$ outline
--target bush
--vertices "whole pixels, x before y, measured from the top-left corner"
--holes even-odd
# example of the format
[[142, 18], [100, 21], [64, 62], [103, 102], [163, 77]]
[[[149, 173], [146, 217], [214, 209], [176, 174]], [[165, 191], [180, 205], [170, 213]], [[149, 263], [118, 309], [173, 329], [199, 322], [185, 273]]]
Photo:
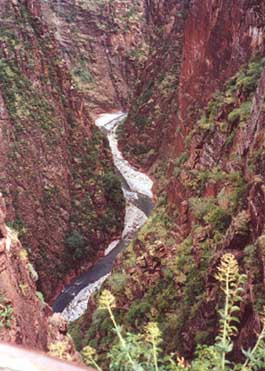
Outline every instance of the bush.
[[85, 83], [90, 83], [94, 81], [92, 74], [86, 69], [83, 66], [81, 67], [82, 66], [74, 68], [73, 73], [74, 76], [79, 77], [82, 82]]
[[214, 205], [212, 208], [205, 217], [204, 219], [207, 224], [211, 224], [211, 226], [219, 231], [224, 231], [229, 225], [231, 221], [231, 215], [229, 215], [227, 211], [218, 206]]
[[228, 121], [231, 123], [233, 123], [237, 121], [240, 117], [240, 110], [237, 108], [235, 109], [229, 113], [228, 117]]
[[128, 275], [125, 273], [115, 273], [112, 275], [111, 284], [111, 289], [113, 293], [120, 292], [126, 288], [126, 286], [128, 279]]
[[[143, 334], [125, 333], [122, 327], [117, 324], [114, 312], [116, 305], [114, 296], [107, 290], [103, 290], [99, 303], [99, 310], [103, 310], [108, 313], [113, 325], [118, 341], [113, 346], [108, 355], [110, 359], [110, 364], [108, 368], [111, 371], [157, 371], [161, 370], [182, 371], [248, 371], [264, 369], [265, 363], [265, 318], [261, 316], [262, 328], [257, 337], [256, 343], [252, 349], [247, 350], [241, 350], [245, 358], [244, 363], [236, 364], [228, 359], [233, 349], [233, 339], [237, 335], [238, 330], [235, 324], [239, 323], [238, 316], [240, 309], [239, 304], [243, 297], [244, 293], [243, 287], [247, 276], [239, 273], [238, 263], [233, 255], [228, 253], [223, 256], [217, 270], [215, 278], [219, 283], [221, 292], [225, 293], [225, 303], [223, 307], [219, 312], [220, 317], [219, 326], [219, 331], [214, 344], [209, 346], [203, 345], [198, 347], [195, 355], [195, 359], [188, 363], [183, 357], [177, 356], [175, 359], [174, 354], [166, 355], [162, 354], [161, 344], [163, 340], [161, 332], [156, 322], [149, 322], [145, 327]], [[87, 345], [82, 351], [83, 361], [89, 365], [93, 365], [97, 370], [102, 371], [100, 367], [96, 350]], [[199, 333], [201, 340], [208, 335], [205, 333]]]
[[194, 197], [189, 200], [194, 216], [200, 221], [204, 221], [206, 224], [210, 224], [213, 228], [219, 231], [223, 231], [224, 229], [228, 227], [231, 221], [231, 216], [228, 211], [215, 204], [216, 200], [214, 198], [210, 198], [206, 199], [207, 198]]
[[230, 123], [234, 123], [236, 121], [240, 119], [240, 122], [244, 122], [249, 118], [251, 109], [252, 103], [251, 101], [246, 101], [241, 104], [239, 108], [237, 108], [230, 112], [228, 116], [228, 120]]
[[4, 297], [2, 293], [0, 293], [0, 330], [2, 327], [9, 328], [11, 327], [11, 323], [12, 315], [14, 310], [10, 303], [8, 303], [7, 299]]
[[72, 253], [74, 259], [80, 259], [86, 252], [86, 248], [85, 250], [86, 244], [86, 242], [84, 237], [77, 231], [73, 231], [65, 240], [65, 244], [67, 248], [68, 252]]
[[118, 196], [120, 195], [121, 183], [121, 177], [112, 172], [107, 172], [107, 173], [103, 175], [102, 180], [105, 192], [109, 195], [113, 195], [114, 194]]
[[13, 222], [7, 223], [7, 226], [13, 230], [15, 234], [16, 233], [17, 233], [17, 237], [20, 238], [24, 237], [25, 236], [27, 232], [27, 228], [20, 218], [16, 218]]
[[214, 205], [214, 200], [213, 198], [209, 198], [207, 199], [198, 197], [194, 197], [189, 199], [189, 203], [191, 207], [193, 215], [198, 219], [198, 220], [203, 221], [204, 218]]

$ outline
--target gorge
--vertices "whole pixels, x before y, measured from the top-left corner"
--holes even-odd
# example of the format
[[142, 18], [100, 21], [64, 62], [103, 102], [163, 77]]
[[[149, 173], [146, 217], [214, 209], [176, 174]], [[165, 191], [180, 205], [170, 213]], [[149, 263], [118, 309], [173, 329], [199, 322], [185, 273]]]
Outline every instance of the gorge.
[[[92, 367], [110, 371], [152, 370], [223, 371], [234, 370], [264, 370], [265, 239], [265, 2], [257, 0], [0, 0], [0, 329], [0, 340], [81, 364], [85, 362]], [[238, 291], [229, 297], [219, 274], [228, 260], [235, 275], [226, 274]]]
[[96, 125], [107, 135], [112, 152], [113, 160], [117, 170], [122, 176], [122, 186], [124, 197], [126, 201], [126, 207], [124, 227], [120, 240], [112, 241], [105, 251], [105, 256], [99, 260], [90, 271], [82, 274], [63, 290], [61, 295], [56, 300], [53, 306], [54, 312], [61, 312], [66, 320], [71, 321], [78, 319], [87, 310], [87, 302], [92, 293], [99, 288], [108, 276], [110, 274], [114, 260], [119, 252], [126, 247], [136, 234], [140, 227], [144, 224], [152, 209], [152, 188], [153, 182], [149, 178], [132, 167], [123, 157], [118, 148], [116, 131], [120, 122], [124, 120], [126, 115], [120, 112], [111, 114], [102, 114], [96, 121]]

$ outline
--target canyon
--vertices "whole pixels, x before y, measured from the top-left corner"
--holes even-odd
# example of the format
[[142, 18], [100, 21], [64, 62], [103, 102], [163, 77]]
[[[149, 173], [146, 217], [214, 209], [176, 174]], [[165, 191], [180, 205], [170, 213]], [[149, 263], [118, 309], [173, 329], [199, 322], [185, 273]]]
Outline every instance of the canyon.
[[99, 0], [0, 0], [0, 249], [0, 339], [58, 355], [58, 344], [62, 346], [61, 358], [82, 363], [78, 352], [88, 345], [96, 349], [103, 369], [109, 369], [109, 355], [114, 339], [111, 322], [98, 306], [99, 287], [110, 290], [116, 299], [115, 317], [120, 326], [130, 332], [144, 333], [147, 322], [156, 322], [163, 334], [162, 350], [167, 354], [176, 353], [191, 361], [197, 346], [213, 343], [218, 333], [218, 315], [216, 308], [223, 301], [214, 275], [221, 256], [228, 252], [233, 254], [247, 277], [238, 315], [239, 323], [230, 359], [242, 361], [242, 350], [253, 346], [261, 327], [264, 302], [265, 180], [265, 109], [265, 3], [259, 0], [143, 0], [139, 1]]
[[56, 300], [53, 306], [54, 312], [62, 312], [65, 319], [72, 322], [86, 312], [87, 306], [87, 302], [92, 293], [99, 289], [111, 271], [113, 263], [120, 251], [124, 250], [135, 236], [140, 227], [144, 224], [153, 207], [152, 200], [153, 195], [152, 190], [153, 182], [145, 174], [141, 173], [132, 167], [123, 157], [118, 148], [117, 136], [116, 132], [118, 127], [127, 115], [119, 112], [111, 114], [102, 114], [96, 121], [96, 125], [106, 132], [113, 155], [113, 160], [117, 170], [123, 177], [122, 188], [126, 204], [126, 209], [124, 223], [124, 228], [120, 240], [116, 240], [112, 241], [105, 251], [105, 255], [91, 270], [77, 278], [72, 284], [67, 286]]

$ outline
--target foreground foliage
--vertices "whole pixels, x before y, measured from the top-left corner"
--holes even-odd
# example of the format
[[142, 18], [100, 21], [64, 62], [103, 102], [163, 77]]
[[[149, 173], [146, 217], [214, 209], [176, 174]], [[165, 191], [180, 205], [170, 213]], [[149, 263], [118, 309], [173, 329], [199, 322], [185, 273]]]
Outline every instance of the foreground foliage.
[[[164, 355], [160, 346], [162, 342], [162, 335], [156, 322], [149, 322], [145, 327], [145, 332], [142, 334], [124, 333], [123, 328], [117, 324], [114, 314], [114, 309], [116, 305], [114, 296], [108, 290], [104, 290], [100, 298], [99, 305], [100, 309], [108, 312], [114, 327], [114, 331], [119, 341], [115, 342], [108, 356], [110, 360], [109, 370], [129, 371], [130, 370], [140, 371], [144, 370], [149, 371], [162, 371], [166, 370], [177, 371], [252, 371], [262, 370], [265, 366], [265, 317], [261, 315], [261, 329], [253, 348], [247, 350], [241, 349], [245, 359], [244, 363], [236, 364], [229, 360], [229, 356], [233, 349], [233, 337], [237, 334], [238, 330], [236, 324], [240, 322], [238, 316], [240, 310], [239, 303], [241, 302], [244, 292], [244, 283], [247, 277], [243, 274], [240, 274], [238, 264], [233, 254], [226, 253], [222, 258], [215, 277], [220, 286], [220, 290], [224, 293], [224, 304], [222, 309], [218, 312], [220, 317], [219, 322], [219, 332], [214, 344], [210, 346], [205, 345], [198, 347], [193, 361], [189, 363], [183, 358], [176, 354]], [[97, 362], [97, 355], [95, 349], [89, 346], [83, 349], [82, 354], [84, 361], [98, 370], [103, 370]]]

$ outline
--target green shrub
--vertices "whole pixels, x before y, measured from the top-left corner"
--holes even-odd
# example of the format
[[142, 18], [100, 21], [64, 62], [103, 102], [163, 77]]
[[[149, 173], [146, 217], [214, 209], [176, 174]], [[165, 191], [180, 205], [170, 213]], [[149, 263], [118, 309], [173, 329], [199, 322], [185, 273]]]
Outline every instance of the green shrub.
[[118, 201], [120, 197], [121, 181], [121, 177], [111, 171], [109, 171], [102, 176], [102, 181], [105, 193], [108, 194], [109, 194], [109, 196], [113, 198], [117, 198], [118, 196]]
[[72, 253], [74, 259], [79, 259], [83, 257], [86, 252], [85, 246], [86, 248], [86, 242], [84, 237], [77, 231], [73, 231], [71, 234], [66, 237], [65, 242], [66, 247], [69, 253]]
[[239, 119], [240, 117], [240, 112], [239, 108], [237, 108], [235, 109], [229, 113], [228, 117], [228, 121], [231, 123], [233, 123]]
[[80, 248], [84, 247], [85, 243], [84, 241], [84, 237], [77, 231], [73, 231], [66, 239], [66, 245], [72, 249]]
[[249, 118], [251, 109], [252, 103], [251, 101], [246, 101], [241, 104], [239, 108], [237, 108], [230, 112], [228, 116], [228, 120], [230, 123], [234, 123], [236, 121], [240, 119], [240, 122], [244, 122]]
[[0, 293], [0, 330], [2, 327], [9, 328], [11, 327], [11, 321], [14, 310], [12, 306], [3, 295], [3, 294]]
[[111, 287], [111, 291], [115, 294], [116, 292], [120, 292], [125, 289], [128, 279], [128, 275], [125, 273], [113, 273], [111, 277], [111, 284], [110, 282]]
[[201, 197], [194, 197], [189, 199], [189, 203], [191, 207], [193, 215], [200, 221], [203, 221], [204, 217], [208, 214], [214, 205], [215, 201], [213, 198], [206, 198], [208, 199]]
[[7, 223], [7, 226], [11, 228], [12, 230], [16, 231], [18, 239], [24, 236], [27, 232], [27, 228], [23, 222], [20, 218], [17, 218], [12, 222]]
[[81, 66], [74, 68], [72, 72], [74, 76], [80, 78], [80, 80], [84, 83], [90, 83], [94, 81], [94, 79], [91, 73], [85, 67]]
[[[100, 298], [99, 305], [99, 310], [103, 310], [109, 314], [118, 342], [115, 342], [108, 354], [110, 361], [108, 370], [113, 371], [160, 371], [164, 370], [179, 371], [245, 371], [260, 370], [264, 368], [265, 364], [265, 317], [261, 317], [262, 324], [262, 328], [252, 349], [246, 350], [241, 350], [245, 358], [244, 363], [237, 364], [233, 363], [229, 358], [234, 346], [233, 341], [238, 332], [236, 325], [239, 321], [238, 316], [240, 309], [239, 304], [243, 297], [244, 293], [243, 287], [246, 280], [246, 276], [239, 273], [239, 268], [236, 260], [233, 255], [228, 253], [222, 257], [215, 276], [225, 297], [225, 302], [223, 308], [218, 312], [220, 316], [219, 325], [219, 331], [214, 344], [198, 346], [195, 357], [190, 363], [186, 362], [184, 358], [179, 356], [175, 359], [173, 355], [165, 355], [162, 353], [161, 344], [163, 340], [161, 332], [156, 322], [148, 322], [144, 329], [144, 333], [133, 334], [125, 331], [116, 321], [114, 313], [116, 307], [115, 298], [108, 290], [104, 290]], [[95, 349], [90, 346], [86, 346], [82, 351], [83, 361], [89, 365], [93, 365], [98, 370], [102, 371]], [[207, 335], [206, 333], [197, 334], [202, 341]]]
[[204, 221], [208, 224], [209, 224], [215, 229], [219, 231], [224, 231], [229, 225], [231, 221], [231, 215], [225, 210], [218, 206], [214, 205], [204, 217]]
[[212, 198], [194, 197], [189, 200], [192, 210], [194, 216], [199, 220], [211, 225], [213, 229], [218, 231], [222, 231], [226, 229], [229, 225], [231, 221], [231, 216], [229, 211], [222, 208], [216, 204], [216, 199]]
[[45, 308], [45, 301], [43, 293], [40, 291], [36, 291], [36, 295], [40, 302], [43, 310], [44, 306]]

